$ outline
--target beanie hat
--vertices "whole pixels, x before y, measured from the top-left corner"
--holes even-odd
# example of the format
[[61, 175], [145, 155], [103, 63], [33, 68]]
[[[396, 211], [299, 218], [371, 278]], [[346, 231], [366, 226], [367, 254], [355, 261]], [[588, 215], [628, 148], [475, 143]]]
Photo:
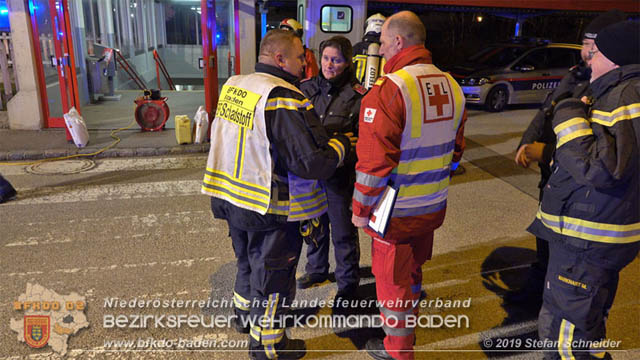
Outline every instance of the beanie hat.
[[351, 43], [347, 38], [343, 36], [338, 35], [330, 38], [326, 40], [321, 43], [319, 48], [320, 52], [320, 55], [322, 55], [323, 51], [326, 47], [333, 47], [339, 50], [342, 55], [347, 63], [352, 63], [352, 47]]
[[610, 25], [601, 30], [595, 40], [595, 43], [601, 53], [615, 64], [621, 66], [632, 64], [640, 64], [640, 21], [625, 21]]
[[601, 30], [609, 25], [626, 20], [625, 13], [617, 9], [613, 9], [601, 14], [594, 19], [585, 29], [583, 38], [594, 40], [598, 35]]

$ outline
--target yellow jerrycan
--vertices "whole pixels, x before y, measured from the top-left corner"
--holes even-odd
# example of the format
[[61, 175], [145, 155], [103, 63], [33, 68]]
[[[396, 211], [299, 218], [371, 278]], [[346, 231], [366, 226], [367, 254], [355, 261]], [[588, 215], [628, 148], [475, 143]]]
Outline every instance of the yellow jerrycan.
[[191, 126], [191, 122], [190, 118], [186, 115], [175, 115], [175, 129], [176, 139], [178, 144], [190, 144], [192, 141]]

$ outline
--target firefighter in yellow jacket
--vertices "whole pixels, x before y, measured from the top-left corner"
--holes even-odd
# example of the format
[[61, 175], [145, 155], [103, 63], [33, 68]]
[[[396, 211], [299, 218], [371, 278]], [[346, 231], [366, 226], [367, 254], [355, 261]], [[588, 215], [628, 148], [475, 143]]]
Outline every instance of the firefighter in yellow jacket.
[[306, 188], [291, 184], [289, 179], [325, 179], [331, 176], [349, 152], [350, 138], [339, 134], [330, 139], [317, 118], [311, 104], [294, 84], [302, 77], [304, 66], [304, 51], [300, 39], [291, 32], [279, 29], [270, 31], [261, 42], [259, 60], [254, 74], [233, 76], [223, 86], [211, 130], [211, 146], [202, 191], [212, 197], [211, 204], [214, 217], [227, 220], [237, 262], [237, 272], [234, 290], [234, 300], [237, 330], [250, 333], [250, 356], [255, 359], [299, 358], [305, 355], [305, 342], [287, 338], [283, 316], [295, 295], [295, 274], [302, 243], [297, 223], [286, 220], [313, 216], [326, 210], [326, 198], [321, 188], [306, 187], [310, 192], [290, 198], [291, 189]]

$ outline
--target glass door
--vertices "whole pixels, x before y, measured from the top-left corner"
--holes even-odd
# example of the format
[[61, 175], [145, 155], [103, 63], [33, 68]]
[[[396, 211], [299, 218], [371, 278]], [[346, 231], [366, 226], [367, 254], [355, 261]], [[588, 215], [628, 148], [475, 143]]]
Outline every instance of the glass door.
[[33, 40], [36, 51], [36, 59], [38, 63], [38, 78], [42, 89], [46, 89], [41, 95], [41, 105], [46, 118], [46, 127], [65, 127], [63, 116], [73, 105], [80, 111], [77, 90], [77, 84], [75, 70], [75, 62], [69, 25], [68, 0], [29, 0], [29, 8], [33, 31]]

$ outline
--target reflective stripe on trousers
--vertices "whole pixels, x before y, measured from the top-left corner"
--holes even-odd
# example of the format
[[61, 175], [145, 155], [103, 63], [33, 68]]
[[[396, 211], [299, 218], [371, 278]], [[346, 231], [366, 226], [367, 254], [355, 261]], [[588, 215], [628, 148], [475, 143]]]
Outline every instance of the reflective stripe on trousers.
[[384, 342], [386, 351], [396, 359], [411, 360], [415, 357], [412, 351], [415, 338], [414, 328], [406, 327], [406, 318], [411, 315], [417, 315], [420, 292], [422, 281], [422, 273], [421, 266], [431, 256], [433, 233], [432, 231], [427, 234], [421, 234], [420, 238], [409, 239], [409, 243], [395, 244], [374, 238], [372, 246], [372, 271], [375, 276], [377, 297], [381, 304], [381, 314], [385, 321], [383, 328], [386, 335]]

